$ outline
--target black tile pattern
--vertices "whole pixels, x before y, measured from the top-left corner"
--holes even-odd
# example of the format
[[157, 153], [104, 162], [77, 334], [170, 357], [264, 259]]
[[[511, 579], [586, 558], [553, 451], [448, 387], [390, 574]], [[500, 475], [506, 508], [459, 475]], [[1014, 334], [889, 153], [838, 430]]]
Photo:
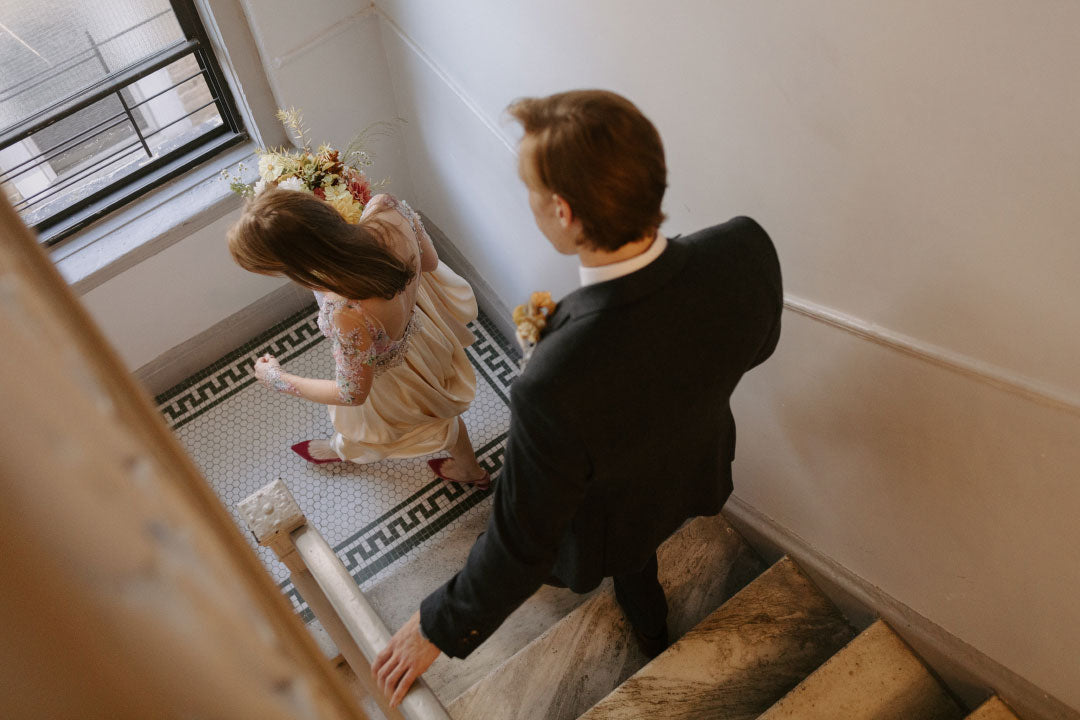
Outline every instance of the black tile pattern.
[[[475, 487], [436, 480], [334, 548], [359, 587], [399, 559], [403, 558], [452, 522], [491, 495], [492, 489], [480, 490]], [[502, 466], [506, 433], [477, 451], [480, 464], [494, 476]], [[314, 616], [290, 579], [279, 585], [304, 621], [309, 623]]]
[[204, 370], [158, 396], [155, 400], [170, 427], [175, 430], [257, 381], [253, 373], [254, 360], [267, 352], [285, 363], [325, 340], [318, 328], [315, 313], [318, 309], [313, 305], [299, 312], [220, 359]]

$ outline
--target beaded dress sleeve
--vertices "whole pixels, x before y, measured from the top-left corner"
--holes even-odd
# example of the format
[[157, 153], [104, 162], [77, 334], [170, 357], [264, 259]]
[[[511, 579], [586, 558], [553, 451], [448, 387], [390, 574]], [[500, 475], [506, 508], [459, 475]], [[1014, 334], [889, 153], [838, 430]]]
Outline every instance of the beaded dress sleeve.
[[370, 323], [362, 308], [352, 303], [334, 309], [330, 326], [329, 338], [335, 363], [335, 380], [338, 387], [339, 400], [347, 405], [361, 404], [367, 397], [375, 374], [374, 365], [378, 354], [372, 335]]

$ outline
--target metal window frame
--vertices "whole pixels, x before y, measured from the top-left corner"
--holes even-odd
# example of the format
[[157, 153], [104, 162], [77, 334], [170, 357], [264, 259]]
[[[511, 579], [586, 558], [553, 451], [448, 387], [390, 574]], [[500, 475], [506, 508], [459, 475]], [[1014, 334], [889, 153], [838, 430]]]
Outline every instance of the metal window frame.
[[201, 164], [213, 156], [247, 139], [240, 115], [229, 87], [215, 57], [207, 34], [193, 0], [170, 0], [170, 4], [185, 39], [165, 48], [135, 64], [113, 72], [92, 85], [43, 109], [14, 126], [0, 131], [0, 148], [30, 137], [35, 133], [111, 95], [120, 96], [121, 91], [136, 81], [188, 55], [194, 56], [222, 120], [221, 125], [139, 168], [32, 226], [44, 246], [51, 247], [85, 227], [149, 191]]

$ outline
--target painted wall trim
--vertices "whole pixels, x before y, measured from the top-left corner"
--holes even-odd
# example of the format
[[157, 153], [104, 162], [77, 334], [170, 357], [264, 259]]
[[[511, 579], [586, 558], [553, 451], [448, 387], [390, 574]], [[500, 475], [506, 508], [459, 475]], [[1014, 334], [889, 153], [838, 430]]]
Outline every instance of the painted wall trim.
[[774, 562], [784, 555], [791, 557], [841, 610], [857, 629], [864, 629], [877, 618], [885, 620], [912, 648], [952, 691], [970, 708], [974, 708], [992, 694], [997, 693], [1025, 720], [1080, 720], [1080, 713], [966, 643], [833, 560], [799, 536], [733, 495], [726, 504], [722, 513], [766, 561]]
[[396, 33], [399, 37], [450, 90], [502, 143], [516, 158], [517, 154], [516, 143], [500, 128], [496, 122], [487, 116], [484, 112], [458, 84], [415, 42], [405, 32], [386, 12], [376, 5], [375, 12], [382, 21]]
[[316, 48], [321, 46], [331, 39], [349, 30], [355, 24], [375, 14], [375, 7], [373, 4], [345, 18], [304, 41], [296, 47], [280, 55], [275, 55], [270, 61], [273, 69], [279, 69]]
[[785, 307], [789, 310], [821, 323], [965, 376], [1046, 406], [1080, 417], [1080, 395], [1036, 381], [992, 364], [928, 343], [798, 297], [785, 295]]

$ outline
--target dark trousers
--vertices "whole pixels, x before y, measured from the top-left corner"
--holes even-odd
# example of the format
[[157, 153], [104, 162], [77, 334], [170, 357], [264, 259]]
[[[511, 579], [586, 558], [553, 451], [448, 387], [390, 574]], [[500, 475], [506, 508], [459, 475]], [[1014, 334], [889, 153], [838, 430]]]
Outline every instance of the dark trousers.
[[[655, 637], [665, 631], [668, 608], [665, 594], [658, 578], [658, 565], [655, 552], [641, 570], [613, 577], [614, 590], [617, 601], [633, 627], [639, 634], [649, 637]], [[548, 578], [547, 584], [559, 587], [567, 586], [555, 576]]]
[[654, 637], [665, 631], [668, 608], [664, 591], [658, 579], [658, 565], [655, 552], [642, 569], [634, 573], [612, 577], [616, 599], [634, 628], [643, 636]]

